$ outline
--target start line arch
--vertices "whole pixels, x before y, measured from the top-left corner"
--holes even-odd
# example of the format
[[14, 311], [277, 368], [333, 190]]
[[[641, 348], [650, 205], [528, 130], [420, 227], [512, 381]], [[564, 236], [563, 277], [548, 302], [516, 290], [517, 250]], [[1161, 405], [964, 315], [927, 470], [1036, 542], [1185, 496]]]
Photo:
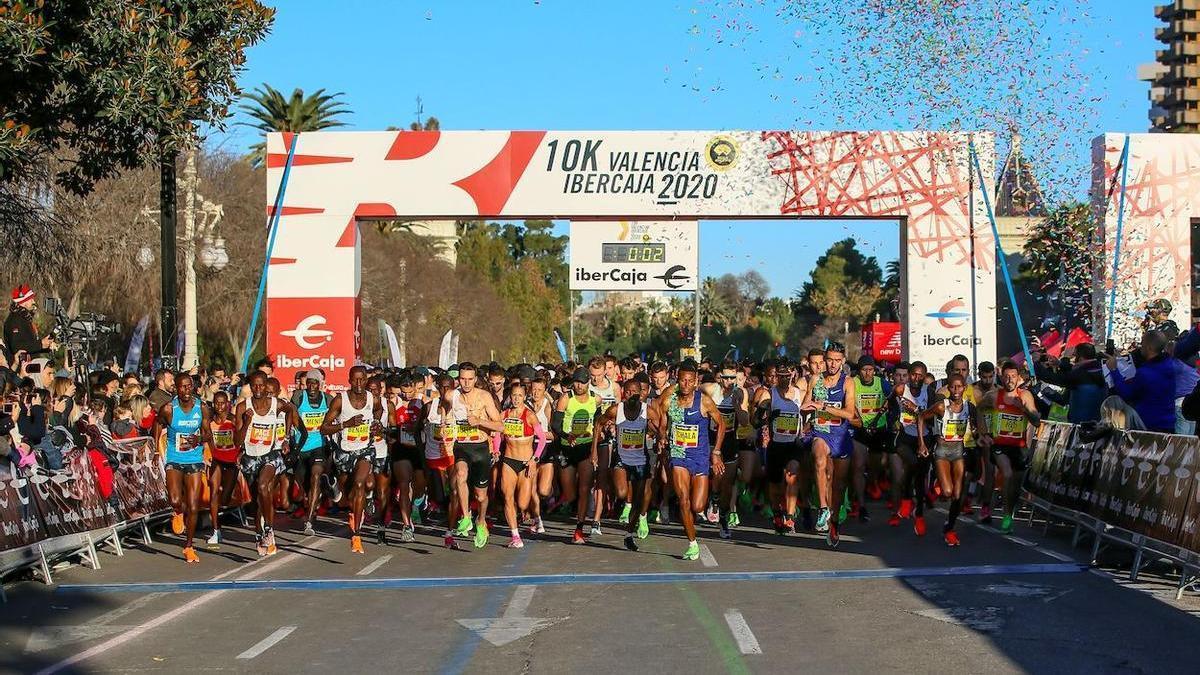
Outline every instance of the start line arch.
[[972, 356], [973, 362], [996, 357], [995, 247], [983, 200], [971, 195], [981, 187], [972, 177], [968, 145], [974, 141], [984, 177], [982, 188], [993, 194], [994, 139], [991, 133], [921, 132], [680, 131], [676, 132], [421, 131], [341, 132], [267, 135], [267, 211], [272, 213], [290, 147], [296, 145], [267, 276], [267, 352], [275, 356], [281, 382], [291, 382], [297, 370], [322, 367], [333, 385], [345, 384], [350, 367], [360, 353], [360, 221], [370, 219], [582, 219], [602, 217], [625, 220], [715, 219], [884, 219], [901, 221], [901, 315], [905, 358], [924, 360], [936, 370], [958, 352]]

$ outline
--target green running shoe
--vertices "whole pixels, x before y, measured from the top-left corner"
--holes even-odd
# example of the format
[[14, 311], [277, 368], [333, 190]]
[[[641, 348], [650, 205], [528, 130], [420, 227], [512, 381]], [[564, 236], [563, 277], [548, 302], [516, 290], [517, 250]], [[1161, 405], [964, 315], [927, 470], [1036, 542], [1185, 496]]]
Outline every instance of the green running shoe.
[[470, 535], [473, 529], [474, 525], [469, 516], [463, 516], [458, 523], [455, 533], [458, 536], [466, 536]]
[[728, 515], [727, 526], [731, 528], [737, 528], [740, 524], [740, 519], [736, 510], [733, 510]]
[[482, 524], [476, 530], [474, 538], [474, 546], [477, 548], [482, 548], [488, 543], [489, 531], [486, 524]]
[[849, 510], [848, 502], [844, 501], [843, 502], [840, 508], [837, 523], [841, 524], [845, 522], [848, 516]]
[[698, 560], [700, 555], [699, 546], [696, 542], [690, 542], [682, 557], [685, 560]]
[[619, 524], [628, 524], [629, 522], [632, 506], [630, 503], [626, 503], [623, 508], [622, 512], [618, 520]]
[[639, 518], [637, 527], [636, 534], [639, 539], [646, 539], [649, 533], [648, 520], [647, 516], [644, 515]]
[[738, 500], [738, 504], [742, 509], [749, 510], [752, 506], [752, 498], [748, 490], [743, 487], [739, 493]]
[[1011, 534], [1013, 530], [1013, 517], [1010, 513], [1003, 516], [999, 530], [1003, 534]]

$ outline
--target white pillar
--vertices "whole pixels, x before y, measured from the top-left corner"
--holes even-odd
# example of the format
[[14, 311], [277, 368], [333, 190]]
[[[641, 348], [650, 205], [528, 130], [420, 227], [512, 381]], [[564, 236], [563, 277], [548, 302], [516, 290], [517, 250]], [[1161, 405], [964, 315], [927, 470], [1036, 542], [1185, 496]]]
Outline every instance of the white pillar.
[[195, 149], [188, 152], [185, 166], [183, 183], [185, 194], [183, 206], [184, 224], [184, 243], [183, 247], [184, 261], [184, 327], [185, 335], [184, 352], [181, 367], [185, 370], [198, 366], [196, 277], [195, 270], [195, 206], [196, 184]]

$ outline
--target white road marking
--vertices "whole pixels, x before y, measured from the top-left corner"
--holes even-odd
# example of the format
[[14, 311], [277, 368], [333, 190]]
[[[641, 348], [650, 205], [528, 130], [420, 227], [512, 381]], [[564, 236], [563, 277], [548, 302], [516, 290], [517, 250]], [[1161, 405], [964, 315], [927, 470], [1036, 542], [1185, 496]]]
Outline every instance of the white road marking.
[[1067, 555], [1041, 547], [1036, 547], [1035, 550], [1046, 555], [1061, 561], [1068, 562], [1074, 562], [1073, 558]]
[[298, 626], [283, 626], [265, 638], [248, 649], [239, 654], [236, 658], [240, 660], [247, 660], [252, 659], [263, 653], [295, 631]]
[[515, 589], [512, 598], [503, 615], [506, 618], [516, 618], [525, 617], [529, 606], [537, 587], [530, 585], [518, 585]]
[[1017, 536], [1009, 535], [1007, 538], [1012, 541], [1023, 546], [1032, 547], [1036, 548], [1037, 544], [1036, 543], [1023, 538]]
[[[222, 590], [214, 590], [203, 594], [176, 608], [142, 623], [113, 638], [38, 671], [38, 675], [48, 675], [59, 672], [85, 660], [101, 655], [130, 641], [140, 637], [149, 631], [188, 613], [220, 597], [230, 591]], [[273, 571], [295, 560], [301, 559], [299, 555], [291, 553], [259, 565], [237, 579], [249, 580]], [[295, 546], [300, 547], [314, 540], [319, 540], [314, 548], [318, 550], [334, 539], [313, 535], [297, 542]], [[219, 580], [260, 562], [265, 559], [251, 561], [235, 569], [215, 576], [212, 581]]]
[[362, 576], [369, 575], [391, 560], [393, 556], [389, 554], [380, 557], [357, 572], [357, 575]]
[[704, 567], [714, 567], [719, 566], [711, 551], [707, 545], [700, 545], [700, 551], [699, 556]]
[[549, 627], [563, 620], [563, 618], [528, 618], [526, 613], [536, 590], [535, 585], [518, 585], [514, 590], [513, 596], [501, 617], [493, 618], [458, 619], [458, 623], [469, 630], [473, 631], [483, 639], [495, 646], [502, 646], [518, 639], [525, 638], [533, 633]]
[[760, 645], [741, 612], [734, 608], [725, 612], [724, 617], [737, 643], [741, 654], [746, 655], [763, 653]]

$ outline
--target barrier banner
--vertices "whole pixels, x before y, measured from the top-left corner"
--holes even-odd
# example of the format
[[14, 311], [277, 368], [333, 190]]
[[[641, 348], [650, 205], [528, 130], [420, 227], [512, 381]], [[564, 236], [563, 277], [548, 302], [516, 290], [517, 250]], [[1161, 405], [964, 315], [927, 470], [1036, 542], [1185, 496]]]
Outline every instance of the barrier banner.
[[114, 490], [120, 509], [120, 519], [131, 520], [154, 514], [170, 508], [166, 487], [163, 457], [157, 452], [154, 442], [147, 437], [115, 441], [113, 445], [120, 457], [119, 467], [114, 473]]
[[26, 480], [6, 474], [0, 482], [0, 552], [23, 547], [38, 542], [46, 537], [32, 500], [31, 489]]
[[1071, 446], [1066, 452], [1063, 480], [1067, 483], [1067, 489], [1060, 506], [1082, 512], [1090, 512], [1096, 492], [1096, 485], [1104, 449], [1110, 444], [1112, 438], [1106, 437], [1088, 442], [1083, 441], [1077, 432]]
[[47, 537], [55, 537], [81, 533], [110, 526], [116, 524], [116, 511], [100, 496], [89, 454], [82, 449], [74, 448], [65, 455], [63, 470], [48, 476], [42, 474], [29, 478], [33, 500], [41, 517]]
[[1179, 541], [1179, 531], [1189, 495], [1180, 488], [1178, 497], [1170, 483], [1178, 481], [1175, 471], [1188, 454], [1195, 456], [1197, 438], [1144, 432], [1125, 432], [1129, 440], [1121, 464], [1125, 470], [1124, 515], [1132, 530], [1162, 541], [1174, 543]]

